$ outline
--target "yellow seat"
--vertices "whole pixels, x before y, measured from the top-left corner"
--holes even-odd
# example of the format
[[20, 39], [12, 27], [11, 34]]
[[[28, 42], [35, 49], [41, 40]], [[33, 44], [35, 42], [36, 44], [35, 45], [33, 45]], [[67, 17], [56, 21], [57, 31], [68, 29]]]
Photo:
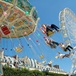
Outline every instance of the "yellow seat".
[[44, 55], [42, 55], [41, 54], [40, 59], [43, 59], [44, 57]]
[[19, 47], [17, 47], [15, 48], [16, 52], [22, 52], [22, 49]]
[[48, 31], [48, 36], [52, 36], [55, 32], [51, 31]]

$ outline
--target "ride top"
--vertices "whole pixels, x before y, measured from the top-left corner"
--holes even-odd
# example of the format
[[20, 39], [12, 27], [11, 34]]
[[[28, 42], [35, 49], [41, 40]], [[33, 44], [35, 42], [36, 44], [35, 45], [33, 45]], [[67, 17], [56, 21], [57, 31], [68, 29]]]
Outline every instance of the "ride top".
[[31, 35], [32, 31], [33, 33], [37, 25], [39, 19], [37, 14], [37, 10], [36, 12], [35, 7], [32, 6], [28, 1], [29, 0], [0, 0], [0, 32], [2, 36], [2, 37], [9, 38], [15, 38], [29, 35], [30, 33]]

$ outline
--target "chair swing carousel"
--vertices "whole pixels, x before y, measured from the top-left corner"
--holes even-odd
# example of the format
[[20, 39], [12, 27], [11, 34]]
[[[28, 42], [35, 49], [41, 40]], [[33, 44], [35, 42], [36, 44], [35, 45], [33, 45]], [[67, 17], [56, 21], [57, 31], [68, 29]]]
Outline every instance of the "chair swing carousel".
[[[29, 0], [0, 0], [0, 34], [1, 32], [0, 38], [11, 38], [9, 39], [14, 38], [19, 38], [24, 36], [28, 36], [29, 34], [33, 33], [37, 25], [39, 19], [37, 14], [37, 10], [36, 12], [35, 7], [32, 6], [28, 1]], [[19, 48], [18, 46], [14, 49], [17, 50], [18, 52], [21, 51], [21, 48], [19, 43]]]

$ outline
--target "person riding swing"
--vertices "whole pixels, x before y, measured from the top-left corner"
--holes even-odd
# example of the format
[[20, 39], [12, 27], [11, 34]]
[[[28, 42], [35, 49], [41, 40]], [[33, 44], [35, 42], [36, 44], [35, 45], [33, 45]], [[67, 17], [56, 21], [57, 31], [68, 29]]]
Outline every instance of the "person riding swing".
[[59, 26], [58, 28], [55, 24], [53, 24], [46, 26], [46, 24], [42, 24], [41, 28], [40, 29], [44, 35], [45, 34], [47, 35], [45, 36], [50, 36], [56, 32], [54, 31], [60, 32]]

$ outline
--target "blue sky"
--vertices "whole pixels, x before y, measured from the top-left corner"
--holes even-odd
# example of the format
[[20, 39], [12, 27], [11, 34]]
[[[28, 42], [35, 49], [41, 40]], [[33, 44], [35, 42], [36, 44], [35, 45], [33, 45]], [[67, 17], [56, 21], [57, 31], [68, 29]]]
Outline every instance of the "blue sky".
[[[48, 24], [52, 24], [53, 23], [60, 27], [59, 24], [59, 12], [65, 8], [67, 7], [71, 9], [75, 14], [76, 12], [75, 6], [76, 2], [75, 0], [29, 0], [29, 3], [30, 1], [32, 5], [35, 6], [38, 12], [38, 14], [40, 18], [39, 24], [44, 24], [42, 23]], [[58, 60], [54, 59], [54, 57], [59, 50], [61, 53], [64, 53], [63, 50], [58, 47], [57, 49], [53, 50], [54, 49], [50, 49], [48, 48], [50, 47], [46, 48], [50, 50], [45, 50], [47, 51], [46, 54], [47, 54], [49, 58], [46, 57], [46, 59], [49, 59], [46, 61], [50, 61], [48, 60], [53, 59], [54, 63], [53, 61], [53, 64], [58, 64], [61, 66], [59, 67], [68, 72], [69, 70], [70, 72], [71, 64], [71, 60], [67, 58], [60, 60], [62, 59], [56, 59]], [[57, 41], [59, 42], [63, 42], [62, 34], [61, 33], [57, 33], [53, 35], [52, 38]]]
[[[58, 25], [56, 26], [60, 27], [59, 24], [59, 12], [63, 9], [67, 7], [71, 9], [74, 13], [76, 13], [75, 4], [76, 6], [76, 1], [74, 0], [29, 0], [30, 3], [35, 7], [36, 7], [37, 12], [38, 10], [38, 15], [40, 18], [36, 31], [37, 32], [35, 32], [29, 36], [25, 38], [26, 37], [21, 38], [21, 41], [18, 40], [20, 39], [13, 39], [13, 41], [15, 44], [14, 46], [18, 44], [19, 44], [19, 41], [24, 47], [23, 52], [19, 53], [15, 52], [14, 50], [10, 51], [11, 48], [13, 46], [11, 42], [9, 41], [11, 40], [6, 39], [8, 40], [4, 39], [2, 41], [2, 47], [9, 48], [7, 52], [7, 50], [5, 50], [5, 55], [10, 55], [10, 56], [19, 54], [17, 55], [20, 57], [22, 57], [26, 55], [31, 58], [36, 59], [41, 62], [41, 61], [46, 60], [47, 62], [47, 63], [51, 60], [53, 61], [53, 65], [56, 64], [60, 66], [60, 68], [61, 68], [66, 71], [69, 72], [71, 68], [71, 60], [69, 58], [59, 59], [55, 59], [55, 57], [57, 54], [57, 52], [66, 53], [59, 47], [55, 48], [57, 49], [52, 49], [48, 46], [45, 44], [44, 40], [43, 36], [44, 38], [44, 36], [39, 29], [42, 23], [43, 24], [53, 24], [51, 23]], [[55, 33], [52, 37], [55, 41], [59, 42], [63, 42], [63, 38], [61, 33]], [[42, 60], [38, 58], [42, 53], [44, 55], [44, 59]], [[31, 47], [33, 48], [28, 48], [30, 47], [26, 44], [28, 43], [33, 46]], [[29, 38], [31, 38], [31, 40], [26, 40]], [[40, 36], [37, 35], [40, 34]], [[38, 42], [35, 41], [38, 40]], [[10, 47], [9, 46], [10, 44]]]

